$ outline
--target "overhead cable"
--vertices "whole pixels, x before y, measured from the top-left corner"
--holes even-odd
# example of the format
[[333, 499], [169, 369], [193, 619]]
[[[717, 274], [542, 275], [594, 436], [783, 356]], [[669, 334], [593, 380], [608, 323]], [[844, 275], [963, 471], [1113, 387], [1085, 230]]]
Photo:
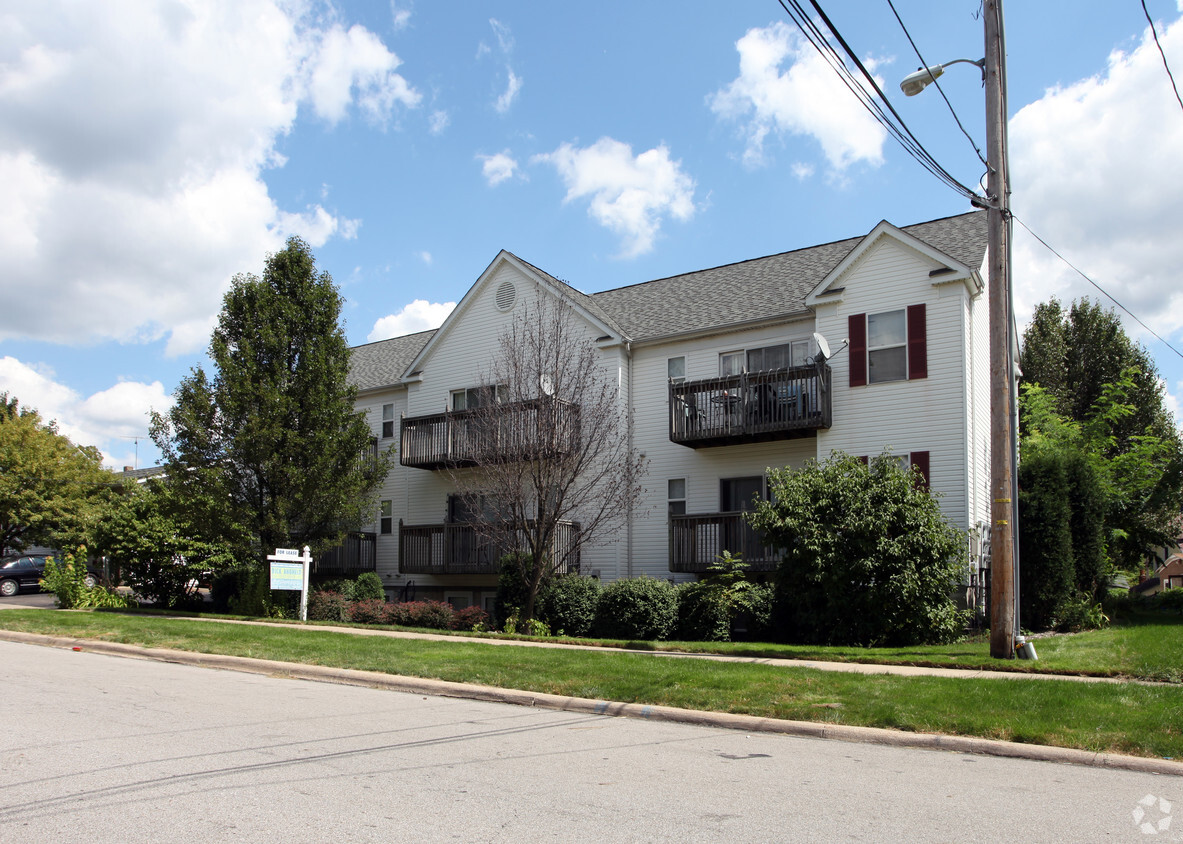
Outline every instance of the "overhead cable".
[[1020, 219], [1012, 214], [1011, 219], [1018, 223], [1033, 237], [1053, 254], [1088, 282], [1169, 349], [1183, 359], [1183, 353], [1172, 345], [1108, 292], [1104, 288], [1071, 262], [1044, 240], [1041, 236], [1037, 234]]
[[982, 198], [977, 192], [961, 183], [940, 165], [909, 129], [884, 95], [878, 84], [842, 37], [816, 2], [812, 4], [835, 38], [866, 81], [861, 81], [853, 74], [826, 35], [811, 18], [798, 0], [779, 0], [780, 4], [804, 36], [869, 112], [908, 153], [933, 175], [954, 190], [971, 201], [981, 202]]

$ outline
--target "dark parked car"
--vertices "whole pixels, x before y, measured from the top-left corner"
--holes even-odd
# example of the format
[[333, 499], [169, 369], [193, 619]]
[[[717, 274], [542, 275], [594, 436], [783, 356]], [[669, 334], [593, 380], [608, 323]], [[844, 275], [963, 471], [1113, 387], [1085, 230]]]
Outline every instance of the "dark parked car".
[[[46, 559], [53, 555], [33, 554], [26, 554], [18, 556], [5, 558], [0, 563], [0, 595], [7, 597], [15, 595], [21, 590], [39, 590], [39, 583], [44, 574]], [[86, 586], [92, 587], [98, 583], [100, 579], [98, 572], [88, 569], [85, 579]]]

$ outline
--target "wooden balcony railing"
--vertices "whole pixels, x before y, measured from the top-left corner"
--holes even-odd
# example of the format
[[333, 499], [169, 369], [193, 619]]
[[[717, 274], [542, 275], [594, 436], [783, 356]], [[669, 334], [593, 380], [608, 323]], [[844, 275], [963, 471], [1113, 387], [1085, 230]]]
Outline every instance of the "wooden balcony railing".
[[669, 384], [670, 441], [692, 448], [696, 448], [811, 436], [820, 428], [830, 428], [832, 420], [831, 374], [829, 365], [821, 365], [750, 373]]
[[770, 572], [775, 570], [780, 557], [774, 548], [764, 545], [756, 531], [745, 521], [743, 511], [721, 513], [670, 515], [669, 568], [671, 572], [705, 573], [723, 551], [742, 556], [743, 562], [748, 563], [748, 572]]
[[376, 570], [376, 537], [375, 533], [355, 531], [348, 534], [342, 544], [321, 554], [312, 564], [311, 574], [326, 577], [352, 577], [365, 572], [372, 572]]
[[400, 461], [405, 466], [427, 469], [470, 466], [493, 461], [532, 460], [565, 453], [579, 440], [579, 406], [556, 399], [545, 398], [481, 408], [402, 418]]
[[[505, 555], [525, 548], [524, 538], [518, 532], [507, 529], [490, 536], [472, 524], [454, 523], [423, 525], [404, 525], [399, 523], [399, 570], [405, 574], [497, 574], [499, 561]], [[560, 573], [577, 572], [579, 568], [579, 550], [577, 538], [580, 528], [579, 523], [565, 521], [559, 523], [552, 545], [551, 558], [557, 561], [556, 571]]]

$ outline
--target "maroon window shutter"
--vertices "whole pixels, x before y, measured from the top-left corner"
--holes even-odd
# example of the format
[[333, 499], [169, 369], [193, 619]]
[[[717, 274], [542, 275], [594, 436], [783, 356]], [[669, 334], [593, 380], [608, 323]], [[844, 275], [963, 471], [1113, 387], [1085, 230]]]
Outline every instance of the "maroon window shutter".
[[866, 313], [849, 315], [848, 320], [849, 354], [849, 387], [863, 386], [867, 384], [867, 346]]
[[930, 451], [913, 451], [909, 454], [912, 466], [919, 470], [923, 478], [922, 489], [928, 491], [930, 488]]
[[907, 313], [908, 376], [909, 380], [927, 378], [926, 323], [926, 306], [922, 304], [908, 306]]

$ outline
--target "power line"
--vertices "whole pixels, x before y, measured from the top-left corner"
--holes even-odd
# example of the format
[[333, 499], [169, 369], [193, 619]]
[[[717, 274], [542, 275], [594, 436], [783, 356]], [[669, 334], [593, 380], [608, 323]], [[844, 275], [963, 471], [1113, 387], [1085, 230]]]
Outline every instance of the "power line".
[[1176, 348], [1151, 328], [1142, 320], [1103, 288], [1095, 281], [1067, 259], [1031, 229], [1020, 219], [1012, 214], [1012, 219], [1017, 222], [1033, 237], [1058, 258], [1088, 282], [1157, 339], [1165, 346], [1183, 359], [1183, 352]]
[[[877, 83], [828, 18], [817, 2], [811, 2], [819, 16], [867, 82], [864, 83], [856, 78], [826, 36], [805, 11], [797, 0], [779, 0], [781, 6], [805, 37], [868, 111], [911, 156], [934, 176], [971, 201], [981, 201], [980, 195], [960, 182], [942, 167], [910, 130], [885, 96]], [[884, 109], [885, 105], [891, 116]]]
[[[936, 76], [932, 76], [932, 80], [962, 133], [970, 143], [981, 163], [988, 168], [989, 164], [972, 137], [965, 128], [939, 83]], [[921, 70], [930, 66], [921, 54], [915, 42], [891, 0], [886, 0], [900, 26], [921, 63]]]
[[1163, 50], [1153, 21], [1148, 11], [1145, 0], [1141, 0], [1141, 4], [1146, 18], [1150, 27], [1154, 40], [1163, 62], [1163, 64], [1171, 83], [1174, 92], [1181, 109], [1183, 109], [1183, 98], [1181, 98], [1172, 73]]

